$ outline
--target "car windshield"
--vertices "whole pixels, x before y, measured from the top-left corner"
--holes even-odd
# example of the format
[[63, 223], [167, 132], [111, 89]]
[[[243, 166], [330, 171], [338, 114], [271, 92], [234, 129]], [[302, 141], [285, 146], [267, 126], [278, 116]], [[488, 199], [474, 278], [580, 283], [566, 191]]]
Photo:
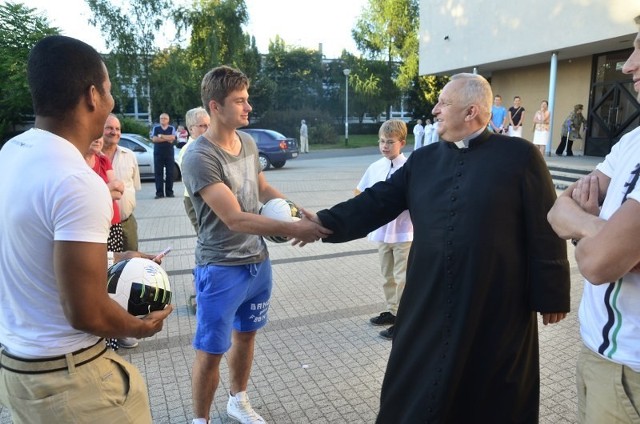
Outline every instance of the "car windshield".
[[146, 138], [142, 136], [137, 134], [130, 133], [125, 135], [127, 136], [127, 137], [145, 145], [151, 148], [153, 148], [153, 143], [149, 140]]
[[[286, 137], [282, 134], [273, 130], [268, 130], [264, 129], [266, 130], [260, 130], [270, 135], [275, 138], [280, 139], [285, 139]], [[251, 133], [252, 130], [251, 129], [247, 129], [247, 132]]]

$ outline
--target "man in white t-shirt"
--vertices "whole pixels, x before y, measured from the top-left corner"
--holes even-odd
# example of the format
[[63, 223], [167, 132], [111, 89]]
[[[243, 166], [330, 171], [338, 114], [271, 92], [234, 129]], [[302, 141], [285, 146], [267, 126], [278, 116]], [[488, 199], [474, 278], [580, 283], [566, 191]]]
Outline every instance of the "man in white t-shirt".
[[[634, 423], [640, 421], [640, 300], [640, 183], [640, 127], [624, 136], [590, 175], [571, 185], [558, 199], [549, 213], [549, 221], [560, 237], [572, 240], [576, 246], [575, 255], [580, 271], [585, 278], [584, 290], [579, 312], [581, 335], [584, 345], [578, 359], [577, 373], [578, 409], [579, 423]], [[623, 73], [632, 75], [640, 102], [640, 33], [634, 41], [634, 51], [622, 68]], [[640, 15], [635, 21], [640, 25]]]
[[29, 55], [27, 73], [36, 118], [34, 128], [8, 141], [0, 152], [0, 167], [5, 177], [0, 180], [0, 310], [0, 404], [10, 410], [15, 424], [86, 422], [151, 423], [151, 417], [146, 386], [138, 370], [112, 351], [108, 351], [102, 338], [147, 337], [160, 331], [171, 306], [140, 319], [130, 314], [109, 297], [106, 289], [108, 256], [106, 245], [113, 208], [107, 186], [99, 176], [86, 165], [83, 156], [93, 140], [101, 136], [105, 121], [114, 104], [107, 69], [99, 53], [89, 45], [69, 37], [49, 36], [36, 43]]
[[[386, 304], [386, 310], [370, 319], [371, 324], [378, 326], [391, 325], [379, 333], [381, 337], [391, 340], [393, 336], [395, 320], [406, 280], [407, 261], [413, 238], [413, 227], [409, 211], [405, 210], [394, 220], [373, 231], [368, 235], [368, 239], [378, 243], [378, 249], [382, 275], [384, 279], [383, 288]], [[406, 144], [407, 128], [404, 122], [393, 118], [383, 123], [379, 130], [379, 148], [383, 157], [370, 165], [357, 185], [356, 196], [378, 182], [384, 181], [404, 165], [407, 159], [400, 151]]]

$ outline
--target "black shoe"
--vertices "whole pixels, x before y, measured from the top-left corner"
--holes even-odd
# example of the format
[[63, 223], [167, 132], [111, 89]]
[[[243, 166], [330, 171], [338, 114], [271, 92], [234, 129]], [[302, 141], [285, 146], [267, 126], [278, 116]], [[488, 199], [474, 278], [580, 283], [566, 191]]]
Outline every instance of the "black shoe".
[[572, 152], [567, 152], [566, 156], [568, 156], [566, 157], [574, 156]]
[[164, 195], [157, 195], [153, 198], [155, 199], [159, 199], [164, 198]]
[[167, 197], [170, 198], [174, 198], [175, 197], [173, 193], [172, 194], [168, 194]]
[[394, 326], [392, 326], [388, 328], [379, 332], [379, 335], [383, 338], [388, 340], [392, 340], [394, 333]]
[[378, 316], [370, 319], [370, 323], [376, 326], [391, 325], [395, 324], [395, 320], [396, 318], [392, 313], [388, 312], [383, 312]]

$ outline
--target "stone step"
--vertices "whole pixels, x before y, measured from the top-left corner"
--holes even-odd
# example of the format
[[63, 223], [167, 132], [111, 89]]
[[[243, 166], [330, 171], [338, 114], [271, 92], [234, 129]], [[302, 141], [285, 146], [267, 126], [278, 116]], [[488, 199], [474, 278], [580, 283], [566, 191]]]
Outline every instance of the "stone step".
[[548, 168], [551, 174], [554, 185], [559, 190], [564, 190], [572, 183], [584, 176], [589, 174], [594, 168], [582, 166], [571, 167], [552, 165], [548, 165]]

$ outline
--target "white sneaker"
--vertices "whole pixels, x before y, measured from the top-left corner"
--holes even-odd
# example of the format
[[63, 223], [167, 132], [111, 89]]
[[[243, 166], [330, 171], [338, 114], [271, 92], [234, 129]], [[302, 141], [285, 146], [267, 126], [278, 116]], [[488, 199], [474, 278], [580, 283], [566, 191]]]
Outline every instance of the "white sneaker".
[[227, 413], [229, 417], [243, 424], [266, 424], [266, 422], [259, 414], [255, 412], [251, 406], [246, 392], [240, 392], [233, 396], [229, 396], [227, 407]]
[[124, 338], [122, 339], [118, 339], [118, 343], [119, 347], [126, 348], [128, 349], [137, 347], [139, 344], [136, 338]]

